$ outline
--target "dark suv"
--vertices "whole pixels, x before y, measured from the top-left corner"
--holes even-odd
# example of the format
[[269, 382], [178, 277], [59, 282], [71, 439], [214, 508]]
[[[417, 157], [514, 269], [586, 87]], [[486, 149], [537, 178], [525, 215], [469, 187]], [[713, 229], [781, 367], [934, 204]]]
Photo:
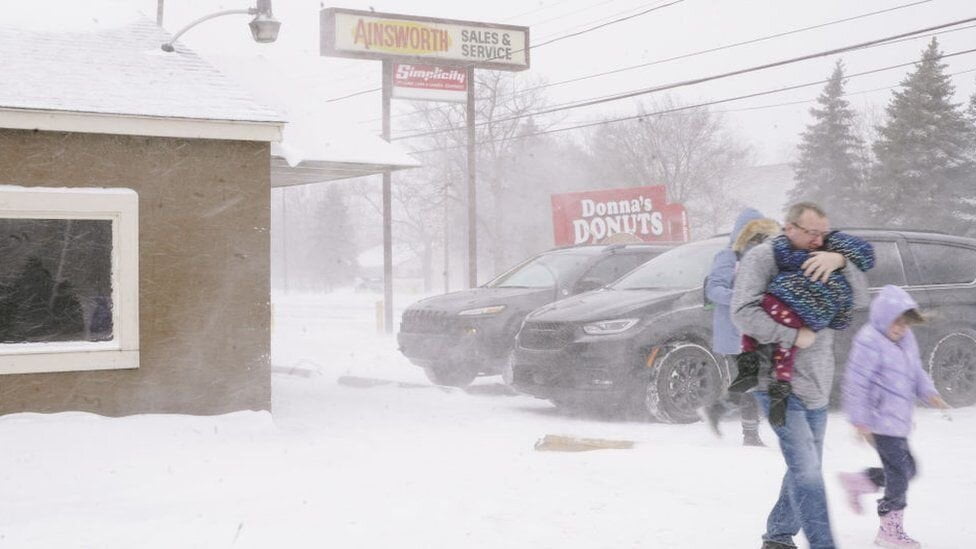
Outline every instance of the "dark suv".
[[[728, 366], [711, 352], [711, 312], [704, 308], [701, 286], [716, 252], [728, 244], [728, 238], [724, 236], [683, 245], [657, 257], [606, 288], [544, 306], [527, 317], [519, 333], [512, 363], [513, 386], [519, 391], [550, 400], [558, 405], [577, 406], [592, 403], [610, 403], [617, 408], [640, 408], [659, 420], [669, 422], [690, 422], [698, 420], [697, 409], [714, 399], [729, 380]], [[914, 328], [924, 362], [944, 399], [955, 407], [976, 404], [976, 240], [928, 232], [848, 230], [870, 241], [875, 247], [876, 267], [867, 273], [872, 293], [887, 283], [904, 287], [932, 317], [931, 321]], [[852, 327], [835, 335], [835, 351], [838, 368], [843, 368], [853, 334], [866, 320], [866, 309], [857, 311]]]
[[518, 330], [526, 314], [543, 305], [565, 297], [602, 287], [671, 247], [647, 244], [617, 244], [602, 246], [579, 246], [548, 251], [531, 258], [480, 287], [428, 298], [411, 305], [403, 313], [398, 339], [400, 350], [413, 363], [424, 368], [431, 382], [444, 385], [464, 386], [470, 383], [479, 375], [499, 374], [507, 363]]

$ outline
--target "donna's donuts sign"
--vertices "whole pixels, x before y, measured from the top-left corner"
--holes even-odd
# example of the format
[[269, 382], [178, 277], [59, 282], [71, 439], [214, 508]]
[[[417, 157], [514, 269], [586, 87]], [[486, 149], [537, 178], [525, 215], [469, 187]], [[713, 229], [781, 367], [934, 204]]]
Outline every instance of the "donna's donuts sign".
[[621, 241], [615, 235], [628, 234], [642, 241], [653, 242], [685, 242], [689, 240], [687, 216], [682, 204], [666, 202], [666, 191], [664, 186], [647, 186], [642, 187], [619, 189], [608, 189], [551, 195], [555, 245], [596, 244], [609, 241]]

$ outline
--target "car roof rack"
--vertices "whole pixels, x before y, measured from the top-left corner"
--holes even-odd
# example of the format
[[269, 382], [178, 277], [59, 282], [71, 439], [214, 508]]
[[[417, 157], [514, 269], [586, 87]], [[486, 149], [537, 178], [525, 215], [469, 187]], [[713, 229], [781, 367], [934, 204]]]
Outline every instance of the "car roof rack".
[[959, 235], [952, 235], [943, 231], [932, 229], [906, 228], [876, 227], [847, 227], [845, 226], [836, 230], [867, 230], [882, 231], [900, 233], [917, 233], [936, 234], [948, 236], [961, 236]]
[[[932, 229], [908, 228], [903, 228], [859, 226], [842, 226], [833, 230], [844, 231], [860, 230], [871, 231], [880, 231], [896, 233], [916, 233], [935, 234], [949, 236], [962, 236], [960, 235], [953, 235], [944, 231]], [[708, 238], [727, 237], [732, 233], [727, 232], [714, 235]]]

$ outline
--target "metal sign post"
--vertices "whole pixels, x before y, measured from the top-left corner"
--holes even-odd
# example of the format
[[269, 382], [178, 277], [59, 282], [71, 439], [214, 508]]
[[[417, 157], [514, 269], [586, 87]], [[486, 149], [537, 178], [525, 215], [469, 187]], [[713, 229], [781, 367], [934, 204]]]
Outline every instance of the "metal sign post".
[[[453, 100], [451, 75], [432, 65], [464, 69], [467, 79], [466, 123], [467, 127], [467, 188], [468, 284], [472, 287], [477, 286], [477, 227], [474, 68], [484, 68], [496, 70], [519, 71], [529, 68], [529, 27], [433, 18], [326, 7], [320, 11], [320, 54], [326, 56], [381, 60], [383, 64], [383, 139], [390, 141], [390, 102], [393, 95], [394, 63], [423, 65], [400, 76], [409, 79], [422, 75], [428, 69], [431, 77], [439, 79], [437, 94], [424, 98], [431, 100]], [[393, 327], [392, 298], [392, 225], [391, 174], [387, 170], [383, 177], [384, 287], [384, 317], [385, 331], [391, 334]], [[427, 82], [428, 93], [435, 86]]]

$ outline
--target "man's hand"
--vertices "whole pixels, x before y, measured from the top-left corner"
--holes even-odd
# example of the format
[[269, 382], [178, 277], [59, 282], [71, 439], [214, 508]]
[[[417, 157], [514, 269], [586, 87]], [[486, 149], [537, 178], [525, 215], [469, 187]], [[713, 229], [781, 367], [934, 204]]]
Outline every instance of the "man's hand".
[[806, 327], [800, 327], [798, 331], [797, 337], [793, 345], [801, 349], [805, 349], [809, 347], [814, 343], [816, 336], [816, 332]]
[[935, 395], [928, 399], [928, 403], [932, 406], [939, 409], [946, 410], [951, 408], [939, 395]]
[[834, 252], [816, 251], [811, 253], [810, 256], [801, 266], [804, 271], [804, 275], [816, 281], [826, 282], [832, 273], [844, 267], [846, 263], [846, 259], [842, 254]]

